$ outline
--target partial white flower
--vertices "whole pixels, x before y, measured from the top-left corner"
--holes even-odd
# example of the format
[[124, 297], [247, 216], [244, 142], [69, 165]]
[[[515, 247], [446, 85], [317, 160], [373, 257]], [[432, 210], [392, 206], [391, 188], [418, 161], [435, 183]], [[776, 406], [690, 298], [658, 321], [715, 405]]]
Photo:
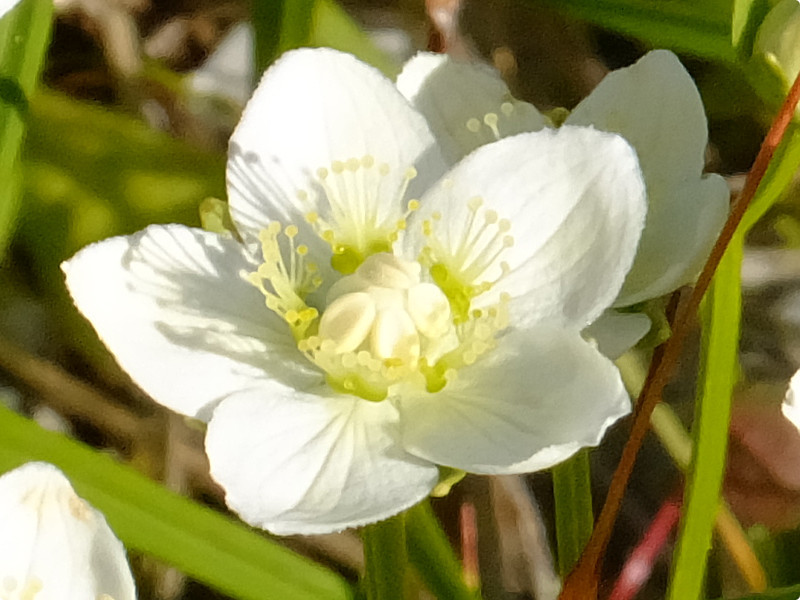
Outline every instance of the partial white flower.
[[19, 3], [19, 0], [0, 0], [0, 18], [1, 18]]
[[114, 535], [102, 514], [77, 495], [63, 473], [50, 464], [33, 462], [0, 476], [0, 531], [2, 535], [0, 546], [0, 598], [7, 600], [134, 600], [136, 596], [134, 583], [122, 544]]
[[[648, 208], [646, 225], [634, 264], [616, 301], [615, 306], [626, 306], [665, 294], [694, 280], [703, 265], [727, 215], [729, 192], [723, 178], [714, 174], [702, 175], [707, 139], [707, 124], [701, 99], [694, 82], [674, 54], [664, 50], [656, 50], [647, 54], [634, 65], [612, 72], [567, 117], [565, 125], [587, 125], [622, 135], [636, 150], [647, 186]], [[535, 131], [551, 125], [532, 105], [514, 99], [497, 73], [486, 66], [458, 62], [446, 56], [421, 53], [407, 63], [398, 80], [398, 87], [426, 117], [452, 163], [484, 143], [524, 131]]]
[[608, 426], [631, 409], [617, 369], [579, 334], [613, 302], [631, 265], [645, 217], [644, 186], [634, 151], [621, 137], [583, 126], [521, 134], [480, 148], [448, 172], [427, 122], [380, 73], [348, 55], [322, 48], [289, 52], [267, 71], [231, 140], [227, 175], [230, 207], [238, 238], [180, 226], [153, 226], [133, 236], [115, 238], [86, 248], [63, 266], [72, 297], [121, 364], [144, 390], [171, 409], [209, 422], [206, 443], [212, 474], [225, 489], [227, 502], [245, 521], [280, 534], [326, 532], [380, 520], [421, 501], [438, 481], [438, 464], [480, 473], [514, 473], [552, 466], [583, 446], [597, 444]]
[[785, 417], [800, 431], [800, 370], [794, 374], [791, 380], [782, 406], [782, 411]]

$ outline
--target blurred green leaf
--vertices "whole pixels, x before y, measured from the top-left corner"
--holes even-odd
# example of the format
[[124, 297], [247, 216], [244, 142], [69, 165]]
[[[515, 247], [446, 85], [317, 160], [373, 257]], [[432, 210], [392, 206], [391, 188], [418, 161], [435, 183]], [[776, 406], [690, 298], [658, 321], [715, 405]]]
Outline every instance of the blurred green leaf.
[[480, 600], [480, 593], [469, 588], [464, 581], [462, 565], [456, 556], [428, 501], [423, 501], [406, 512], [406, 538], [409, 562], [414, 566], [428, 589], [436, 598], [451, 600]]
[[650, 0], [540, 0], [561, 12], [604, 28], [637, 38], [654, 47], [665, 47], [707, 59], [734, 62], [737, 57], [731, 41], [733, 10], [730, 0], [673, 0], [657, 2]]
[[25, 113], [26, 99], [34, 90], [40, 74], [50, 36], [53, 6], [51, 0], [23, 0], [20, 5], [0, 19], [0, 79], [2, 83], [2, 101], [0, 105], [0, 183], [0, 260], [3, 255], [13, 233], [20, 202], [20, 186], [18, 167], [18, 156], [25, 129]]
[[753, 45], [757, 29], [770, 9], [769, 0], [733, 0], [733, 5], [731, 31], [731, 42], [737, 49], [742, 57], [750, 57]]
[[591, 488], [591, 474], [588, 449], [584, 449], [552, 469], [556, 517], [556, 529], [559, 572], [563, 578], [570, 572], [577, 562], [591, 535], [594, 523]]
[[[792, 587], [770, 590], [761, 594], [738, 597], [737, 600], [798, 600], [800, 597], [800, 586], [794, 586]], [[717, 600], [725, 600], [721, 598]]]
[[59, 263], [85, 245], [110, 236], [133, 233], [149, 224], [174, 222], [199, 226], [198, 205], [208, 196], [225, 197], [224, 169], [225, 157], [221, 154], [207, 153], [153, 129], [133, 116], [75, 100], [54, 92], [43, 91], [31, 98], [29, 128], [24, 151], [25, 207], [20, 220], [20, 237], [42, 277], [54, 277], [60, 286]]
[[126, 466], [117, 463], [109, 457], [58, 434], [41, 429], [38, 425], [0, 406], [0, 473], [32, 460], [51, 462], [62, 469], [71, 480], [78, 493], [104, 513], [113, 529], [128, 547], [160, 559], [175, 566], [188, 575], [222, 592], [243, 600], [262, 600], [272, 598], [278, 600], [345, 600], [351, 597], [351, 589], [341, 577], [273, 542], [243, 525], [171, 492]]
[[369, 37], [335, 0], [296, 0], [291, 2], [283, 0], [253, 0], [253, 20], [256, 33], [256, 62], [258, 73], [262, 72], [282, 53], [293, 48], [304, 46], [317, 47], [329, 47], [350, 53], [393, 77], [399, 72], [399, 66], [376, 47]]

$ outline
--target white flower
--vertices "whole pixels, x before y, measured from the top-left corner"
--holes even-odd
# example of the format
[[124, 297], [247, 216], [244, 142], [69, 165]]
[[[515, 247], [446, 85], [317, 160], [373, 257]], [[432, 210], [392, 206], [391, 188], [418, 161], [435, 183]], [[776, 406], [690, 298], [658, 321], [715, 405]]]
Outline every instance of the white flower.
[[791, 380], [782, 406], [782, 411], [785, 417], [800, 431], [800, 370], [794, 374]]
[[133, 236], [115, 238], [86, 248], [63, 266], [71, 295], [121, 364], [144, 390], [171, 409], [209, 422], [206, 443], [212, 474], [225, 489], [227, 502], [245, 521], [280, 534], [325, 532], [377, 521], [423, 500], [437, 482], [439, 464], [479, 473], [525, 472], [552, 466], [583, 446], [597, 444], [608, 426], [631, 409], [616, 368], [579, 334], [615, 299], [632, 262], [645, 215], [644, 187], [635, 154], [623, 138], [582, 126], [519, 135], [479, 149], [447, 173], [426, 121], [381, 74], [348, 55], [325, 49], [288, 52], [265, 74], [231, 140], [228, 173], [230, 211], [242, 240], [181, 226], [153, 226]]
[[50, 464], [33, 462], [0, 476], [0, 530], [2, 537], [0, 544], [0, 599], [9, 600], [135, 600], [135, 588], [123, 546], [110, 529], [103, 515], [78, 496], [63, 473]]
[[18, 4], [19, 0], [0, 0], [0, 19], [13, 8]]
[[[664, 49], [649, 53], [632, 66], [612, 72], [566, 118], [565, 125], [588, 125], [621, 135], [636, 149], [647, 187], [648, 209], [646, 224], [636, 258], [615, 305], [626, 306], [665, 294], [693, 280], [701, 269], [727, 215], [729, 192], [722, 176], [702, 174], [707, 138], [707, 123], [701, 99], [694, 82], [674, 54]], [[540, 130], [551, 125], [549, 120], [530, 104], [516, 100], [495, 71], [485, 66], [457, 62], [444, 55], [421, 53], [407, 63], [398, 80], [398, 87], [426, 117], [453, 162], [483, 144], [519, 132]]]

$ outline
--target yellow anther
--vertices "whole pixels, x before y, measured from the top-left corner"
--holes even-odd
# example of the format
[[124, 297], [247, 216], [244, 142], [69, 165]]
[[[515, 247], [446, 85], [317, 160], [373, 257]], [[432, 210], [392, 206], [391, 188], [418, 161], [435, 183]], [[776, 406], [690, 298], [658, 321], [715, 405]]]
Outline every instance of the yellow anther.
[[314, 224], [318, 222], [319, 218], [319, 217], [318, 213], [314, 212], [310, 212], [305, 215], [305, 220], [310, 224]]
[[390, 171], [390, 166], [386, 163], [381, 163], [379, 167], [379, 173], [384, 176], [387, 175]]
[[328, 175], [328, 171], [326, 168], [322, 167], [317, 170], [317, 175], [319, 179], [326, 179]]
[[468, 208], [473, 212], [477, 211], [483, 203], [483, 199], [480, 197], [472, 197], [467, 203]]
[[498, 213], [495, 211], [490, 209], [485, 211], [484, 216], [486, 223], [491, 224], [495, 224], [498, 220]]
[[433, 220], [438, 221], [442, 219], [442, 213], [438, 211], [434, 211], [431, 216]]
[[507, 248], [513, 246], [514, 244], [514, 240], [513, 236], [509, 235], [507, 235], [503, 237], [503, 246]]
[[507, 117], [511, 115], [514, 110], [514, 107], [512, 103], [508, 102], [504, 102], [503, 104], [502, 102], [500, 109], [503, 114]]
[[360, 161], [356, 158], [351, 158], [346, 161], [346, 168], [349, 170], [354, 172], [358, 170], [360, 166]]
[[481, 124], [478, 119], [473, 117], [469, 119], [466, 123], [466, 127], [469, 131], [473, 133], [477, 133], [481, 128]]
[[296, 193], [297, 198], [302, 201], [304, 202], [308, 200], [308, 192], [304, 190], [298, 190]]
[[299, 232], [298, 227], [294, 225], [290, 225], [285, 228], [284, 232], [286, 236], [290, 239], [293, 239]]
[[508, 232], [511, 228], [511, 222], [507, 219], [501, 219], [498, 223], [498, 230], [503, 233]]
[[332, 172], [336, 174], [340, 174], [344, 171], [345, 167], [344, 163], [343, 162], [337, 160], [332, 162], [331, 167]]
[[408, 168], [405, 172], [405, 177], [410, 180], [415, 178], [418, 174], [417, 169], [412, 166]]
[[488, 127], [492, 128], [496, 128], [498, 123], [498, 115], [495, 113], [487, 113], [484, 117], [484, 122]]
[[407, 208], [409, 212], [413, 212], [418, 210], [420, 208], [420, 204], [419, 200], [413, 199], [408, 202]]
[[374, 157], [370, 155], [365, 155], [362, 159], [361, 164], [362, 162], [363, 167], [368, 168], [368, 169], [373, 167], [374, 165]]
[[297, 247], [296, 251], [298, 255], [302, 256], [306, 256], [307, 255], [309, 250], [307, 246], [302, 244]]
[[335, 238], [335, 233], [331, 230], [326, 230], [321, 233], [321, 238], [325, 241], [329, 243], [333, 242]]

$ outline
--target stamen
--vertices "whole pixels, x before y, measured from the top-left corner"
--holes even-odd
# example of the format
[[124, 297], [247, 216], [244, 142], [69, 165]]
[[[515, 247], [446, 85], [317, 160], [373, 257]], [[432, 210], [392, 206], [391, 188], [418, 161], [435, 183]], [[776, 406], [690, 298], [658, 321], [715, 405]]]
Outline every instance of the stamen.
[[[332, 162], [329, 167], [322, 167], [316, 170], [316, 190], [298, 190], [297, 198], [311, 209], [305, 216], [306, 220], [321, 239], [327, 242], [333, 251], [332, 264], [336, 269], [345, 274], [351, 273], [369, 256], [376, 253], [389, 251], [407, 225], [407, 217], [418, 205], [418, 201], [408, 201], [409, 212], [400, 212], [409, 184], [418, 174], [412, 165], [404, 171], [401, 178], [387, 179], [392, 170], [388, 163], [378, 163], [373, 156], [367, 155], [360, 158], [353, 157]], [[393, 190], [385, 189], [390, 181], [400, 184]], [[320, 212], [312, 208], [321, 207]]]
[[[299, 232], [298, 226], [288, 225], [283, 231], [280, 223], [273, 222], [259, 233], [263, 261], [256, 271], [244, 274], [245, 278], [264, 294], [266, 306], [284, 318], [291, 327], [296, 337], [301, 337], [317, 316], [317, 310], [305, 304], [305, 298], [322, 284], [317, 265], [306, 261], [308, 247], [304, 245], [295, 246], [295, 238]], [[281, 233], [287, 241], [289, 257], [289, 264], [287, 268], [280, 245], [279, 237]]]

